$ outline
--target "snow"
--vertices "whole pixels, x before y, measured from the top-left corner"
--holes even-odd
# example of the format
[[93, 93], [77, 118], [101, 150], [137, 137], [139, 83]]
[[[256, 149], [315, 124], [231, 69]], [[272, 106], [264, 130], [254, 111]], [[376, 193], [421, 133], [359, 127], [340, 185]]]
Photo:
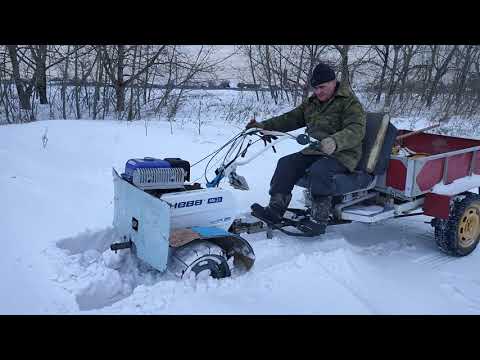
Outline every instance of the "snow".
[[449, 184], [445, 184], [441, 183], [437, 184], [432, 188], [432, 192], [437, 194], [446, 195], [455, 195], [469, 190], [475, 188], [480, 188], [480, 175], [474, 175], [469, 176], [455, 180]]
[[[0, 220], [2, 250], [0, 254], [0, 314], [480, 314], [480, 276], [477, 271], [480, 254], [478, 250], [466, 257], [456, 258], [445, 256], [436, 248], [428, 217], [421, 216], [387, 221], [369, 225], [356, 223], [329, 227], [326, 235], [311, 239], [289, 237], [274, 231], [274, 239], [267, 239], [264, 233], [244, 234], [256, 253], [256, 265], [247, 273], [233, 272], [232, 277], [224, 279], [180, 280], [167, 273], [161, 274], [141, 264], [127, 251], [111, 252], [108, 246], [116, 240], [111, 226], [113, 214], [113, 188], [111, 168], [122, 169], [128, 159], [147, 156], [164, 157], [180, 157], [193, 163], [215, 150], [239, 131], [239, 127], [212, 120], [202, 126], [200, 136], [196, 123], [174, 124], [172, 135], [169, 122], [150, 121], [147, 136], [144, 122], [129, 123], [115, 121], [51, 120], [19, 125], [0, 126], [0, 196], [4, 213]], [[236, 169], [239, 175], [245, 176], [250, 186], [250, 191], [233, 190], [224, 182], [223, 187], [230, 189], [237, 200], [239, 213], [247, 213], [252, 202], [267, 203], [270, 178], [280, 157], [301, 148], [293, 141], [284, 141], [276, 147], [278, 152], [269, 151], [251, 163]], [[203, 178], [204, 162], [192, 168], [192, 179]], [[295, 188], [292, 206], [302, 207], [302, 191]], [[44, 148], [42, 138], [47, 128], [48, 142]], [[209, 178], [214, 176], [211, 168]]]

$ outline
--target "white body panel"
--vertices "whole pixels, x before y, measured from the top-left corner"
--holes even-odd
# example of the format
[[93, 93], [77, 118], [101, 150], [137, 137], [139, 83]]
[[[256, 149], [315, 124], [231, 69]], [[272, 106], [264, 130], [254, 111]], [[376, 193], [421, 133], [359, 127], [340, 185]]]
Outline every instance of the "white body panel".
[[235, 200], [233, 196], [229, 190], [218, 188], [207, 188], [198, 190], [186, 191], [163, 194], [160, 199], [166, 202], [170, 205], [170, 226], [172, 230], [180, 228], [184, 228], [196, 226], [213, 226], [227, 230], [233, 222], [237, 214]]

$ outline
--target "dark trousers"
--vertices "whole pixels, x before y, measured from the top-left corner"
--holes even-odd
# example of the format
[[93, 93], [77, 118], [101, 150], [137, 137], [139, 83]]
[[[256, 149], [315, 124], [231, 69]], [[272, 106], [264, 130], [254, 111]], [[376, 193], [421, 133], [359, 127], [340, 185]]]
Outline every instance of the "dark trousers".
[[279, 159], [276, 169], [271, 180], [270, 195], [278, 193], [285, 194], [290, 194], [294, 186], [305, 174], [307, 169], [309, 169], [312, 196], [325, 196], [332, 195], [335, 190], [333, 175], [341, 173], [347, 173], [348, 169], [336, 159], [331, 157], [320, 155], [306, 155], [299, 152], [285, 156]]

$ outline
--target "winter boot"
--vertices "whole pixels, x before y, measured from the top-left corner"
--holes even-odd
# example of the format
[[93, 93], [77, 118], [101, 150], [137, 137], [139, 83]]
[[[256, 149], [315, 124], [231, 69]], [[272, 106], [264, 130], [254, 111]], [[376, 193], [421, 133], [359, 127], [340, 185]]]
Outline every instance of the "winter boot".
[[332, 196], [316, 196], [312, 198], [311, 209], [311, 217], [313, 221], [320, 225], [323, 229], [322, 233], [324, 233], [325, 229], [328, 224], [330, 213], [332, 202]]
[[278, 193], [270, 196], [269, 206], [263, 207], [256, 203], [251, 206], [252, 211], [253, 215], [261, 219], [274, 224], [277, 224], [281, 222], [284, 214], [291, 200], [292, 196], [291, 194], [283, 194]]

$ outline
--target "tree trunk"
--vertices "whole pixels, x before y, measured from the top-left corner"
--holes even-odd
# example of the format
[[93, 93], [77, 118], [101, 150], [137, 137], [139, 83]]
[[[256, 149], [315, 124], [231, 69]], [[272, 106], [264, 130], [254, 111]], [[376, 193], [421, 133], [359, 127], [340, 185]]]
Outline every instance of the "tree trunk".
[[[389, 53], [390, 46], [388, 45], [384, 45], [385, 50], [383, 61], [382, 71], [380, 77], [379, 83], [378, 84], [378, 88], [376, 100], [376, 105], [380, 102], [382, 91], [383, 93], [383, 89], [385, 78], [386, 70], [388, 65]], [[378, 49], [377, 52], [381, 53]]]
[[390, 107], [392, 100], [393, 95], [396, 85], [395, 78], [395, 74], [397, 69], [398, 63], [398, 59], [399, 51], [401, 47], [401, 45], [394, 45], [393, 47], [394, 53], [394, 57], [391, 72], [389, 83], [389, 86], [385, 101], [385, 107]]
[[[68, 73], [70, 56], [67, 56], [65, 60], [65, 65], [63, 74], [63, 78], [61, 90], [62, 111], [62, 115], [63, 119], [67, 119], [66, 104], [66, 93], [68, 82], [69, 76], [68, 78]], [[67, 49], [67, 55], [70, 51], [70, 46], [68, 46]]]
[[79, 86], [78, 65], [78, 47], [76, 44], [74, 52], [75, 56], [74, 61], [74, 81], [75, 85], [74, 90], [75, 100], [76, 118], [79, 119], [81, 118], [80, 100], [79, 97]]
[[97, 117], [98, 107], [98, 103], [100, 95], [100, 87], [103, 86], [105, 87], [106, 85], [103, 81], [103, 63], [101, 50], [96, 53], [98, 58], [97, 63], [97, 70], [95, 80], [95, 86], [93, 104], [93, 119], [95, 120]]
[[[300, 80], [303, 67], [304, 54], [305, 50], [305, 46], [303, 44], [301, 47], [300, 62], [297, 71], [295, 86], [294, 99], [293, 98], [294, 104], [294, 106], [297, 106], [298, 90], [299, 87], [300, 89]], [[308, 83], [308, 78], [307, 81]]]
[[[128, 116], [127, 120], [132, 122], [133, 118], [133, 98], [134, 98], [133, 94], [134, 86], [134, 82], [133, 82], [131, 83], [130, 84], [130, 95], [128, 112]], [[132, 74], [135, 74], [136, 67], [137, 53], [138, 46], [134, 46], [134, 50], [132, 70]]]
[[267, 83], [270, 90], [271, 95], [276, 105], [278, 104], [278, 95], [276, 89], [274, 88], [275, 84], [274, 81], [272, 84], [272, 75], [270, 57], [269, 45], [265, 45], [265, 61], [263, 61], [267, 78]]
[[38, 66], [38, 72], [39, 76], [37, 81], [38, 85], [37, 87], [39, 94], [40, 100], [40, 104], [48, 104], [47, 89], [46, 63], [47, 47], [45, 44], [40, 47], [40, 63]]
[[125, 64], [124, 66], [125, 56], [125, 45], [117, 45], [117, 51], [116, 76], [114, 84], [116, 97], [116, 110], [118, 117], [125, 109], [125, 91], [124, 74], [124, 70]]
[[400, 78], [400, 83], [399, 98], [400, 102], [403, 101], [405, 89], [406, 82], [408, 75], [411, 60], [413, 56], [413, 49], [415, 45], [410, 45], [412, 46], [405, 46], [404, 49], [403, 64], [401, 73]]
[[[2, 70], [6, 68], [6, 61], [5, 56], [3, 62], [0, 72], [0, 102], [3, 103], [5, 111], [6, 121], [8, 123], [10, 123], [10, 119], [9, 114], [7, 92], [8, 91], [7, 86], [10, 86], [8, 81], [6, 80], [8, 79], [3, 80], [3, 75], [4, 71]], [[1, 86], [3, 82], [3, 88], [2, 90]]]
[[116, 82], [115, 86], [116, 102], [117, 100], [116, 107], [116, 111], [119, 115], [121, 113], [125, 110], [125, 88], [123, 83], [117, 80], [117, 84]]
[[471, 54], [474, 46], [472, 45], [468, 45], [467, 47], [465, 56], [463, 60], [463, 66], [460, 72], [459, 77], [455, 98], [455, 104], [458, 111], [458, 107], [459, 108], [462, 96], [464, 92], [466, 79], [471, 65]]
[[[248, 45], [248, 53], [249, 57], [250, 69], [252, 77], [253, 83], [256, 84], [255, 72], [253, 62], [252, 45]], [[255, 89], [255, 90], [257, 101], [259, 101], [259, 97], [257, 89]]]
[[349, 84], [349, 72], [348, 63], [349, 57], [348, 59], [348, 54], [350, 47], [350, 45], [344, 45], [342, 46], [335, 46], [335, 47], [340, 54], [342, 60], [341, 65], [341, 79], [340, 81], [345, 84]]
[[44, 105], [48, 103], [47, 92], [46, 69], [47, 45], [39, 45], [37, 46], [30, 46], [30, 51], [35, 64], [34, 78], [33, 79], [35, 85], [35, 89], [40, 99], [40, 104]]
[[437, 56], [438, 46], [439, 45], [434, 45], [430, 47], [431, 49], [431, 62], [432, 63], [428, 64], [427, 70], [426, 77], [424, 81], [424, 85], [422, 93], [422, 101], [423, 101], [427, 100], [427, 104], [428, 102], [428, 98], [429, 92], [428, 90], [431, 84], [432, 75], [435, 62]]
[[427, 108], [430, 108], [432, 104], [434, 95], [436, 94], [436, 90], [439, 83], [441, 79], [445, 74], [447, 70], [448, 65], [450, 62], [458, 46], [459, 45], [455, 45], [450, 52], [447, 57], [441, 65], [437, 70], [432, 83], [426, 100], [426, 104]]
[[26, 91], [25, 90], [22, 79], [21, 80], [19, 69], [19, 64], [17, 54], [17, 45], [7, 45], [8, 50], [10, 59], [12, 64], [12, 68], [13, 76], [15, 84], [19, 98], [20, 105], [20, 109], [29, 111], [31, 110], [30, 97], [31, 93]]

